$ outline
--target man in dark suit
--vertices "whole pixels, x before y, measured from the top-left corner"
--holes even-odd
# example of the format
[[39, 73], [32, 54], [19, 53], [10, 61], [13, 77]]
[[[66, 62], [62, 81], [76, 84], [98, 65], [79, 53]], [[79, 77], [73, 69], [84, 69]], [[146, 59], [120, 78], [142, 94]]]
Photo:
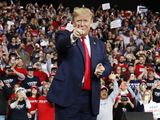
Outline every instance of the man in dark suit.
[[109, 75], [111, 71], [111, 67], [106, 55], [105, 50], [104, 43], [98, 39], [88, 36], [91, 24], [93, 23], [93, 13], [87, 8], [75, 8], [73, 12], [73, 24], [74, 28], [73, 32], [65, 31], [60, 31], [56, 33], [56, 46], [58, 53], [59, 60], [59, 64], [57, 72], [51, 85], [49, 91], [47, 95], [47, 99], [51, 102], [55, 104], [56, 114], [56, 120], [96, 120], [96, 117], [99, 112], [100, 92], [100, 78]]

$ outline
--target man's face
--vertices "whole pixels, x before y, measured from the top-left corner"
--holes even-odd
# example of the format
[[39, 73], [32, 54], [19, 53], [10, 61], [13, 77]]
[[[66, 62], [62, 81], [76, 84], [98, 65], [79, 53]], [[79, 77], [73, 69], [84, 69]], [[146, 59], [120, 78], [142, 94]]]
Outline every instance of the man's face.
[[24, 66], [23, 65], [23, 62], [21, 58], [20, 60], [19, 58], [17, 66], [20, 67]]
[[49, 89], [49, 85], [47, 84], [43, 86], [43, 94], [46, 95]]
[[150, 78], [154, 77], [154, 72], [150, 71], [148, 73], [148, 77], [150, 77]]
[[76, 16], [73, 20], [73, 24], [75, 28], [79, 28], [79, 29], [83, 30], [85, 36], [86, 35], [89, 33], [90, 27], [93, 22], [92, 17], [91, 18], [90, 14], [86, 13], [85, 14]]
[[141, 83], [140, 86], [139, 86], [141, 91], [145, 91], [147, 87], [148, 86], [144, 83]]
[[122, 55], [120, 58], [120, 63], [123, 63], [124, 61], [124, 57]]
[[142, 64], [144, 64], [144, 58], [142, 57], [139, 58], [139, 63]]
[[100, 96], [102, 100], [103, 100], [107, 98], [108, 97], [108, 93], [107, 90], [103, 89], [102, 91], [101, 89]]
[[130, 73], [134, 73], [134, 66], [129, 66], [128, 68], [130, 72]]
[[32, 89], [32, 94], [36, 95], [37, 93], [37, 89], [33, 88]]
[[32, 77], [34, 72], [31, 70], [28, 71], [28, 76]]
[[120, 86], [121, 90], [124, 91], [127, 89], [127, 83], [126, 82], [122, 82]]

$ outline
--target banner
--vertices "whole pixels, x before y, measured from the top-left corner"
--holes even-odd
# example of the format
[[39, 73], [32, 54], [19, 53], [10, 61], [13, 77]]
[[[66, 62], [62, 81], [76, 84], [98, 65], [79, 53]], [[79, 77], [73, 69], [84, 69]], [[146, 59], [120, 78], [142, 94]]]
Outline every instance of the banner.
[[8, 30], [12, 29], [11, 28], [11, 25], [14, 25], [14, 22], [12, 21], [7, 21], [8, 26]]
[[103, 4], [102, 5], [102, 10], [107, 10], [111, 8], [110, 5], [110, 3], [105, 3]]
[[119, 19], [112, 21], [110, 24], [111, 29], [116, 28], [122, 27], [121, 26], [121, 22], [123, 22]]
[[68, 22], [65, 28], [67, 30], [71, 32], [74, 30], [72, 29], [74, 29], [72, 24], [71, 23], [70, 21], [69, 24]]
[[99, 21], [96, 22], [91, 24], [91, 28], [94, 29], [96, 29], [99, 25]]
[[153, 114], [154, 119], [160, 118], [160, 103], [157, 103], [152, 101], [148, 104], [145, 104], [144, 107], [145, 112], [152, 112]]
[[148, 10], [145, 6], [137, 6], [137, 13], [146, 13]]

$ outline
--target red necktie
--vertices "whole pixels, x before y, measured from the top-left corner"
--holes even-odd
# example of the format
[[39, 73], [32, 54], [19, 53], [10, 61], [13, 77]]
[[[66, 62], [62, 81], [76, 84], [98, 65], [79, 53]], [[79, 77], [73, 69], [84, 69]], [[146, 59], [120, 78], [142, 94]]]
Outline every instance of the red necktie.
[[85, 37], [81, 37], [82, 41], [82, 44], [84, 49], [84, 53], [85, 57], [84, 55], [85, 59], [85, 67], [84, 80], [83, 89], [86, 90], [90, 90], [91, 88], [91, 80], [90, 78], [91, 76], [90, 77], [91, 73], [90, 69], [91, 69], [90, 67], [91, 63], [89, 53], [87, 47], [85, 43]]

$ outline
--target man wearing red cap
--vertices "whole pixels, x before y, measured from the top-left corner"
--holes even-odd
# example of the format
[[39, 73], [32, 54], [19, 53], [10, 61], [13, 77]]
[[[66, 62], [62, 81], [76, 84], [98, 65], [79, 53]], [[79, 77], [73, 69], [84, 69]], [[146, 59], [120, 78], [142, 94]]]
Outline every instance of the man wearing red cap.
[[117, 81], [116, 76], [115, 74], [111, 74], [109, 77], [110, 80], [113, 80], [114, 86], [113, 85], [113, 90], [109, 95], [109, 91], [108, 88], [104, 86], [102, 87], [101, 88], [101, 89], [100, 98], [101, 96], [100, 101], [100, 111], [97, 117], [97, 120], [113, 120], [113, 108], [115, 101], [115, 99], [118, 94], [120, 90], [119, 90]]
[[35, 70], [32, 65], [28, 65], [27, 68], [27, 73], [26, 77], [22, 82], [21, 86], [25, 88], [26, 90], [27, 88], [27, 92], [30, 92], [32, 87], [33, 86], [37, 86], [39, 89], [40, 91], [42, 87], [41, 84], [41, 83], [38, 77], [34, 76], [34, 70]]
[[147, 72], [147, 79], [146, 80], [147, 84], [147, 88], [150, 89], [152, 88], [156, 80], [155, 76], [154, 75], [154, 71], [151, 69], [150, 68]]

